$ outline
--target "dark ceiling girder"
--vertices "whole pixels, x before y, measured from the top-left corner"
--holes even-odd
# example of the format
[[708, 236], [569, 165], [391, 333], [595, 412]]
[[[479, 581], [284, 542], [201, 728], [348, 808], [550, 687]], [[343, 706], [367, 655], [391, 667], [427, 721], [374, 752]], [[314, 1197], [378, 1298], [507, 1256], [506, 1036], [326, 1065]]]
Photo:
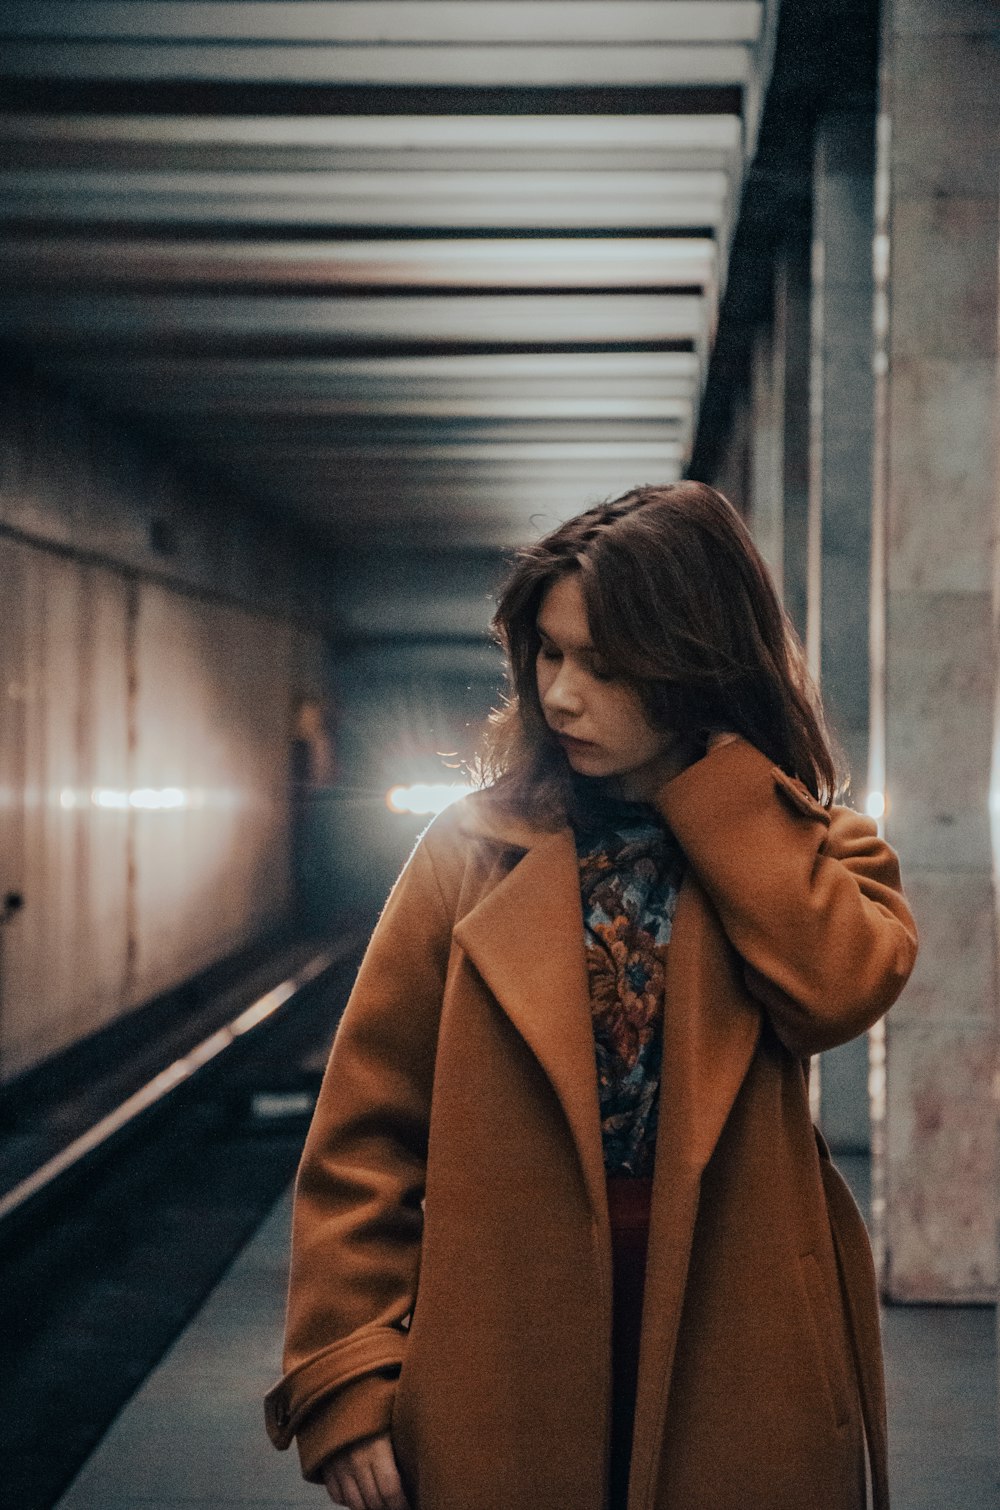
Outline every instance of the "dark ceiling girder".
[[[558, 286], [458, 284], [377, 284], [378, 298], [405, 300], [415, 297], [468, 298], [472, 291], [476, 296], [513, 298], [535, 296], [556, 299], [569, 296], [620, 297], [636, 296], [699, 297], [705, 293], [703, 284], [647, 284], [598, 286], [593, 284], [568, 282]], [[125, 286], [129, 295], [142, 298], [181, 297], [188, 293], [206, 297], [231, 297], [236, 280], [214, 283], [194, 279], [146, 280], [108, 276], [83, 278], [72, 270], [45, 276], [44, 283], [48, 289], [85, 287], [88, 294], [118, 294]], [[372, 295], [372, 284], [333, 281], [312, 284], [238, 281], [240, 299], [253, 297], [311, 299], [360, 298]], [[23, 276], [4, 274], [7, 289], [38, 288], [40, 279], [25, 272]]]
[[468, 86], [261, 84], [188, 81], [134, 81], [115, 83], [4, 76], [0, 59], [0, 96], [5, 114], [43, 114], [216, 116], [571, 115], [741, 114], [742, 88], [734, 85], [472, 87]]
[[[540, 239], [609, 240], [715, 239], [714, 225], [664, 226], [567, 227], [546, 225], [487, 227], [462, 226], [459, 234], [454, 227], [355, 224], [297, 223], [293, 225], [241, 222], [236, 230], [231, 222], [164, 222], [118, 221], [108, 219], [100, 221], [101, 238], [162, 241], [208, 241], [231, 238], [237, 233], [242, 242], [353, 242], [357, 241], [404, 242], [412, 240], [453, 240], [458, 233], [462, 239], [503, 241]], [[56, 231], [60, 240], [94, 238], [94, 222], [11, 217], [3, 220], [4, 237], [49, 237]]]
[[[579, 342], [419, 342], [338, 341], [305, 333], [300, 337], [231, 337], [224, 339], [165, 334], [155, 341], [145, 334], [133, 340], [110, 337], [99, 345], [100, 356], [164, 354], [212, 359], [249, 357], [272, 358], [325, 358], [374, 356], [384, 358], [414, 356], [568, 354], [628, 354], [634, 352], [693, 352], [696, 346], [690, 339], [642, 340], [597, 343]], [[81, 336], [79, 341], [45, 340], [43, 331], [35, 332], [35, 345], [47, 358], [59, 353], [76, 356], [83, 349], [95, 350], [91, 335]]]
[[756, 329], [769, 315], [774, 290], [771, 274], [779, 247], [790, 237], [810, 235], [814, 138], [817, 121], [834, 102], [838, 111], [861, 107], [874, 113], [877, 90], [879, 0], [782, 0], [773, 73], [763, 112], [756, 156], [745, 177], [740, 213], [730, 252], [727, 278], [687, 475], [709, 483], [716, 474], [737, 397], [747, 384], [751, 349]]

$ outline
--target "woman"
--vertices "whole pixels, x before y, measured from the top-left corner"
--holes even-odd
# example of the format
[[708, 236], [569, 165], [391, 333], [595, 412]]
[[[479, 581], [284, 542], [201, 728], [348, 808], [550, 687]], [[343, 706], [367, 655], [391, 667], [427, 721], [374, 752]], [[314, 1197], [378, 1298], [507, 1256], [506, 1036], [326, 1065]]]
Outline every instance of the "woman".
[[491, 783], [432, 822], [391, 893], [339, 1028], [297, 1182], [285, 1376], [268, 1397], [268, 1426], [278, 1447], [297, 1436], [304, 1473], [353, 1510], [863, 1510], [867, 1453], [876, 1510], [887, 1507], [885, 1412], [875, 1278], [863, 1222], [809, 1118], [808, 1057], [864, 1032], [899, 996], [918, 947], [895, 856], [870, 819], [832, 802], [837, 778], [816, 694], [765, 567], [735, 509], [713, 489], [691, 482], [637, 490], [583, 513], [519, 555], [494, 619], [509, 661], [510, 697], [491, 727], [485, 768]]

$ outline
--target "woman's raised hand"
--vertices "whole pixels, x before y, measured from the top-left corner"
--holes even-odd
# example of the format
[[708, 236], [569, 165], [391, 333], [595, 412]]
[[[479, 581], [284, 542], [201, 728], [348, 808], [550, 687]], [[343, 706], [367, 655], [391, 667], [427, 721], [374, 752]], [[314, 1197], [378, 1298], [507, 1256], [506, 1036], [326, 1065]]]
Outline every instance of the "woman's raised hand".
[[389, 1432], [359, 1440], [331, 1455], [323, 1464], [321, 1470], [328, 1493], [334, 1504], [353, 1510], [411, 1510], [404, 1493]]

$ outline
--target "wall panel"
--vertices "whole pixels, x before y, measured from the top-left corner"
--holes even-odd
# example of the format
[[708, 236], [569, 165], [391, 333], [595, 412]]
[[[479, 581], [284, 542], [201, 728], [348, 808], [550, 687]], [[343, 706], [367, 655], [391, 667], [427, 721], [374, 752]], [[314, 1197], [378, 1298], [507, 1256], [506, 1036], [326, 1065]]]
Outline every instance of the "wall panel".
[[134, 811], [136, 948], [131, 994], [140, 999], [167, 987], [248, 940], [286, 904], [288, 896], [287, 815], [288, 757], [291, 717], [292, 644], [289, 628], [230, 607], [183, 598], [149, 585], [141, 593], [136, 625], [135, 657], [137, 688], [133, 790], [183, 794], [183, 806]]
[[0, 963], [0, 1081], [5, 1081], [253, 939], [281, 918], [290, 904], [288, 797], [289, 754], [293, 704], [321, 684], [323, 657], [320, 636], [232, 605], [206, 600], [17, 540], [0, 539], [0, 592], [5, 612], [0, 644], [0, 893], [21, 892], [25, 904], [3, 929]]
[[0, 1084], [250, 941], [280, 919], [290, 905], [288, 783], [293, 706], [322, 695], [326, 662], [322, 629], [335, 612], [330, 560], [285, 521], [268, 518], [152, 451], [141, 437], [62, 393], [25, 379], [0, 393], [0, 895], [21, 893], [25, 904], [0, 930]]
[[0, 887], [23, 894], [24, 907], [5, 928], [3, 970], [0, 986], [0, 1070], [5, 1078], [104, 1023], [122, 1007], [127, 957], [127, 812], [104, 809], [91, 800], [94, 788], [124, 780], [126, 756], [126, 584], [108, 572], [9, 540], [0, 552], [0, 568], [5, 620], [0, 649], [3, 716], [0, 720], [0, 759], [3, 769], [3, 842]]

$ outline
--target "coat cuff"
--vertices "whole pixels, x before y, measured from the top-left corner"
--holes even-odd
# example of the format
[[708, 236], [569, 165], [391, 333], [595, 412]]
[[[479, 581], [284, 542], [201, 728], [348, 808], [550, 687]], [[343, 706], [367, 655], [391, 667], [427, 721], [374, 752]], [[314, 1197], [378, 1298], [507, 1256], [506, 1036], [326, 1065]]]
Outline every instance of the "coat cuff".
[[381, 1372], [367, 1375], [345, 1386], [311, 1413], [300, 1425], [297, 1434], [297, 1443], [303, 1478], [312, 1483], [322, 1483], [321, 1467], [329, 1456], [368, 1436], [389, 1431], [393, 1404], [397, 1386], [397, 1376]]
[[276, 1448], [285, 1449], [320, 1405], [340, 1394], [348, 1386], [380, 1371], [391, 1378], [399, 1374], [408, 1340], [406, 1332], [390, 1326], [374, 1326], [334, 1343], [314, 1354], [297, 1367], [289, 1371], [268, 1393], [265, 1400], [265, 1416], [268, 1433]]

